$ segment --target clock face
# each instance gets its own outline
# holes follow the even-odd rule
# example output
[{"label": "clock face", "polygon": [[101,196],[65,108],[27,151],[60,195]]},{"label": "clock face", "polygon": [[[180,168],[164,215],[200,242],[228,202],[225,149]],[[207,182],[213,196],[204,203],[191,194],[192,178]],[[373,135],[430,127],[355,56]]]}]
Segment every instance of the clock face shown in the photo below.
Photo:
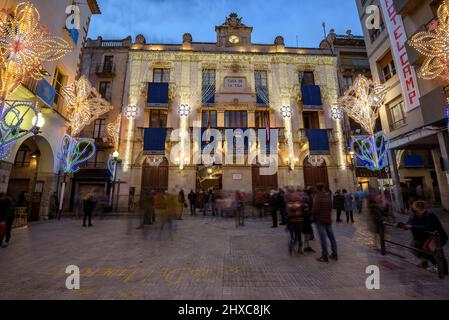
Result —
[{"label": "clock face", "polygon": [[239,37],[235,35],[231,35],[229,38],[229,42],[233,44],[236,44],[240,42],[240,41]]}]

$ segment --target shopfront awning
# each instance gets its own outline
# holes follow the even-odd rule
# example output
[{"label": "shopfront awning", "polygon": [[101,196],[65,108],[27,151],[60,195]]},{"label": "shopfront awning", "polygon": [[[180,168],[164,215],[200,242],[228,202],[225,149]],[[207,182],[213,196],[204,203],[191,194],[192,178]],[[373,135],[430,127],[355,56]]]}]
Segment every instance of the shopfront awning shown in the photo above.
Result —
[{"label": "shopfront awning", "polygon": [[165,154],[166,142],[166,128],[146,128],[144,131],[144,152],[148,154],[148,153],[153,154]]}]

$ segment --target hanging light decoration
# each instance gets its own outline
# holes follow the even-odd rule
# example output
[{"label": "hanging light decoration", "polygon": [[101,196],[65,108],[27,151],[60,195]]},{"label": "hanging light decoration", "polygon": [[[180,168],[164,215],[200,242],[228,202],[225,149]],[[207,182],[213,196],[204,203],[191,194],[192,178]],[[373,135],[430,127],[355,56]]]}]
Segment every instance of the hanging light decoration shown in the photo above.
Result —
[{"label": "hanging light decoration", "polygon": [[63,139],[61,147],[60,157],[63,162],[63,170],[65,174],[72,174],[78,172],[81,164],[86,162],[92,158],[95,154],[96,150],[95,144],[92,139],[80,138],[74,138],[66,134]]},{"label": "hanging light decoration", "polygon": [[182,117],[188,117],[191,113],[191,107],[189,105],[185,104],[181,104],[178,110],[179,115]]},{"label": "hanging light decoration", "polygon": [[280,112],[281,110],[281,114],[284,119],[287,118],[291,118],[292,116],[292,110],[290,106],[283,106],[282,108],[281,106]]},{"label": "hanging light decoration", "polygon": [[359,136],[354,138],[352,142],[352,149],[356,157],[360,159],[367,164],[367,168],[373,171],[378,171],[384,168],[387,163],[386,159],[389,145],[388,138],[383,132],[374,134],[376,122],[379,116],[379,110],[383,103],[387,93],[384,87],[375,83],[361,75],[359,75],[353,84],[338,101],[339,107],[346,112],[348,116],[361,125],[364,130],[368,133],[368,136]]},{"label": "hanging light decoration", "polygon": [[5,11],[0,14],[0,78],[0,96],[3,100],[19,86],[21,82],[31,77],[37,80],[41,79],[44,75],[43,62],[48,61],[54,61],[59,59],[73,50],[69,43],[62,38],[50,35],[47,31],[40,23],[40,16],[38,10],[29,2],[24,2],[17,5],[12,16]]},{"label": "hanging light decoration", "polygon": [[104,99],[101,96],[92,86],[89,81],[84,75],[77,81],[76,81],[71,85],[64,88],[63,93],[64,98],[67,104],[67,107],[69,111],[69,119],[72,136],[76,136],[82,131],[84,127],[90,124],[100,116],[113,109],[112,105]]},{"label": "hanging light decoration", "polygon": [[122,115],[121,112],[113,122],[108,124],[106,130],[107,128],[107,133],[114,146],[115,150],[117,150],[120,137],[121,123]]},{"label": "hanging light decoration", "polygon": [[331,118],[336,121],[342,120],[344,117],[344,111],[340,108],[336,106],[335,106],[333,107],[332,107],[330,111],[331,111]]},{"label": "hanging light decoration", "polygon": [[138,108],[136,105],[130,105],[126,107],[125,114],[128,120],[134,119],[133,120],[137,118],[139,109]]},{"label": "hanging light decoration", "polygon": [[308,157],[308,161],[312,166],[317,167],[321,167],[324,163],[324,157],[321,155],[310,155],[309,153]]},{"label": "hanging light decoration", "polygon": [[429,31],[419,32],[412,36],[409,44],[425,57],[424,63],[418,72],[418,76],[424,79],[430,80],[439,77],[443,77],[446,81],[449,80],[449,0],[444,0],[437,11],[437,18],[430,26]]}]

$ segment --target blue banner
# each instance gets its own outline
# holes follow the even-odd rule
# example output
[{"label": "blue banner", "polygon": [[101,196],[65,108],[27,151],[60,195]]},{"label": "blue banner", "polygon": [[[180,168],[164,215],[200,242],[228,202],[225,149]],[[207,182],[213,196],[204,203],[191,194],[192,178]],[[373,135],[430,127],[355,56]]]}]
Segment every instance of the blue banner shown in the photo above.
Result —
[{"label": "blue banner", "polygon": [[149,105],[154,106],[168,106],[169,94],[169,83],[157,83],[153,82],[148,84],[148,94],[147,101]]},{"label": "blue banner", "polygon": [[329,155],[330,153],[330,147],[329,143],[328,130],[324,129],[307,129],[307,135],[309,142],[309,153],[312,155]]},{"label": "blue banner", "polygon": [[166,140],[166,133],[167,129],[165,128],[146,128],[144,131],[144,152],[149,153],[165,154]]},{"label": "blue banner", "polygon": [[56,89],[52,86],[51,86],[49,82],[44,79],[40,80],[36,88],[36,96],[38,96],[49,108],[53,107],[54,102],[56,94]]},{"label": "blue banner", "polygon": [[322,109],[322,100],[320,87],[316,85],[302,85],[301,89],[302,93],[302,97],[303,105],[305,109]]}]

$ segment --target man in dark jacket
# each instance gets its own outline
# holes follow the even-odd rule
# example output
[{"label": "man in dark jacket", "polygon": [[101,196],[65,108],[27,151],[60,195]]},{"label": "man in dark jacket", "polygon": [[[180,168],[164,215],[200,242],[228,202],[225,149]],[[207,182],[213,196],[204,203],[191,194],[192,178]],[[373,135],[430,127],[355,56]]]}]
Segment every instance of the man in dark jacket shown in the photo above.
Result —
[{"label": "man in dark jacket", "polygon": [[[312,217],[317,227],[320,239],[321,246],[322,252],[322,256],[317,260],[320,262],[329,262],[329,258],[336,260],[338,260],[337,244],[332,228],[332,198],[331,194],[324,192],[324,184],[317,184],[317,192],[314,196],[313,200],[312,213]],[[327,238],[330,240],[331,244],[332,251],[332,255],[330,257],[328,251]]]},{"label": "man in dark jacket", "polygon": [[83,202],[84,219],[83,220],[83,227],[86,227],[86,220],[88,217],[88,226],[91,227],[93,226],[91,222],[92,214],[92,213],[96,206],[96,201],[95,201],[92,193],[89,193],[87,197]]},{"label": "man in dark jacket", "polygon": [[190,204],[191,216],[196,216],[196,210],[197,200],[197,196],[196,194],[192,189],[188,195],[188,199]]},{"label": "man in dark jacket", "polygon": [[337,190],[334,195],[333,198],[333,208],[336,210],[337,214],[337,223],[342,222],[341,218],[341,214],[344,209],[345,209],[344,204],[345,200],[344,196],[341,191],[342,190]]},{"label": "man in dark jacket", "polygon": [[[426,243],[431,237],[431,233],[437,232],[440,238],[441,247],[444,247],[448,241],[448,236],[437,216],[427,210],[425,201],[417,201],[413,203],[412,208],[413,215],[405,225],[400,223],[396,226],[406,230],[411,230],[413,237],[413,246],[420,250],[427,250],[424,247]],[[413,253],[419,258],[423,260],[420,266],[424,268],[428,268],[428,260],[434,265],[430,269],[436,270],[437,261],[432,253],[426,254],[414,251]],[[448,275],[448,264],[446,259],[445,259],[443,250],[441,251],[445,276]]]}]

